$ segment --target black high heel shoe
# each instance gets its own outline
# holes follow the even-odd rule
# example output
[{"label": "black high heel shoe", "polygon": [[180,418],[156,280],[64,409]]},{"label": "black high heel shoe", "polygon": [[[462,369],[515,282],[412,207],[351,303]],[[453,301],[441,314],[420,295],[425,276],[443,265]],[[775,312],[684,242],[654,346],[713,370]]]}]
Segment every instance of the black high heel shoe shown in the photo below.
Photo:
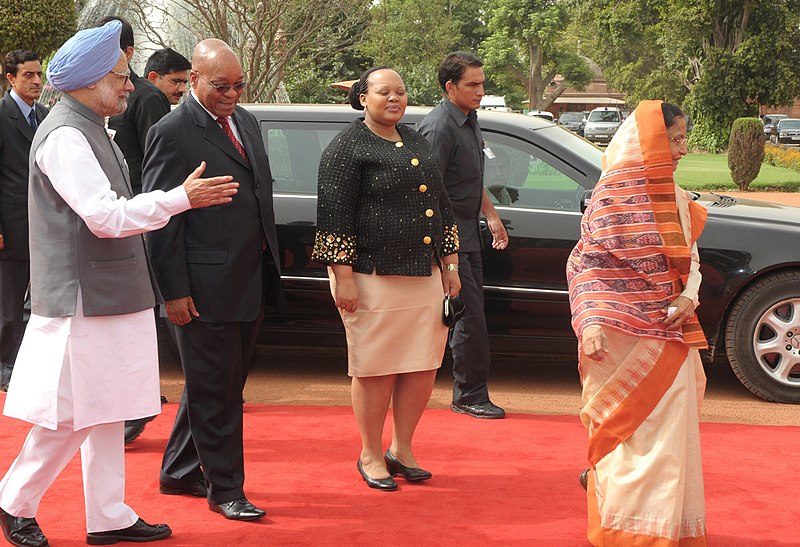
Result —
[{"label": "black high heel shoe", "polygon": [[586,469],[579,475],[579,479],[578,479],[580,484],[584,490],[588,490],[588,477],[590,470],[591,469]]},{"label": "black high heel shoe", "polygon": [[398,489],[398,486],[392,477],[379,479],[375,479],[367,475],[363,468],[361,460],[360,458],[357,463],[357,467],[363,479],[371,489],[372,488],[384,491],[394,491]]},{"label": "black high heel shoe", "polygon": [[384,458],[389,473],[393,476],[401,475],[406,481],[421,481],[430,479],[432,476],[431,472],[418,468],[412,468],[404,465],[391,453],[390,449],[387,449]]}]

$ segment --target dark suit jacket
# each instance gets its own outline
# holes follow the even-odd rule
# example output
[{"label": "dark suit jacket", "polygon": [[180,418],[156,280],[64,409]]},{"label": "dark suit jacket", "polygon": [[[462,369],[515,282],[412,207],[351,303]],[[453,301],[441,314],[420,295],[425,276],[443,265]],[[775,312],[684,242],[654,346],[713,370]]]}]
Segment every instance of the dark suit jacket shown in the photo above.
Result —
[{"label": "dark suit jacket", "polygon": [[[0,233],[4,235],[5,248],[0,251],[0,259],[29,260],[28,236],[28,193],[29,155],[34,132],[8,91],[0,102]],[[35,109],[40,124],[49,110],[37,102]]]},{"label": "dark suit jacket", "polygon": [[143,190],[170,189],[180,184],[204,160],[207,164],[203,177],[232,175],[241,187],[231,203],[202,209],[193,209],[172,218],[166,227],[146,235],[146,241],[159,287],[165,301],[191,295],[203,322],[240,322],[256,320],[266,290],[276,291],[278,280],[273,278],[274,286],[265,287],[262,248],[265,239],[277,272],[279,261],[272,198],[272,177],[262,137],[255,117],[239,106],[232,115],[250,161],[245,161],[220,127],[192,96],[188,96],[184,103],[152,127],[148,134],[143,167]]},{"label": "dark suit jacket", "polygon": [[116,131],[114,141],[121,149],[128,165],[133,193],[137,194],[142,191],[141,174],[147,133],[149,128],[170,112],[171,106],[165,94],[149,81],[131,72],[131,80],[135,88],[128,98],[128,104],[126,110],[122,114],[109,118],[108,126]]}]

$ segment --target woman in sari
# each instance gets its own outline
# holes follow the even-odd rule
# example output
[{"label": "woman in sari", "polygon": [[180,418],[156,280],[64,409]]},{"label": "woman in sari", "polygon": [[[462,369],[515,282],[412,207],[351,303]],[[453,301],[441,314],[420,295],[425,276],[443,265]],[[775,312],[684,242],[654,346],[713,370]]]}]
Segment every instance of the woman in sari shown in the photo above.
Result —
[{"label": "woman in sari", "polygon": [[587,489],[589,522],[588,539],[595,545],[690,546],[706,544],[706,520],[699,434],[699,414],[706,382],[698,350],[708,346],[695,314],[700,278],[696,241],[701,232],[708,212],[674,183],[673,174],[679,160],[687,153],[685,117],[678,107],[659,101],[643,101],[620,128],[603,156],[603,172],[581,224],[581,237],[567,264],[573,327],[579,340],[579,363],[583,388],[581,420],[589,432],[589,468],[581,478]]}]

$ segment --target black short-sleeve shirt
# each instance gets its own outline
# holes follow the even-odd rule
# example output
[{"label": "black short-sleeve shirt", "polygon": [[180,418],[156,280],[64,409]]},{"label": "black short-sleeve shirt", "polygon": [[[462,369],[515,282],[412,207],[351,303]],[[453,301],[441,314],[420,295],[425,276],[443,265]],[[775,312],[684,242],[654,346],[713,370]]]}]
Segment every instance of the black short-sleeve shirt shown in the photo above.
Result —
[{"label": "black short-sleeve shirt", "polygon": [[481,205],[484,193],[483,182],[483,139],[477,119],[477,112],[473,111],[466,115],[450,101],[445,98],[420,123],[418,129],[432,145],[459,230],[460,251],[476,251],[481,249],[479,225]]}]

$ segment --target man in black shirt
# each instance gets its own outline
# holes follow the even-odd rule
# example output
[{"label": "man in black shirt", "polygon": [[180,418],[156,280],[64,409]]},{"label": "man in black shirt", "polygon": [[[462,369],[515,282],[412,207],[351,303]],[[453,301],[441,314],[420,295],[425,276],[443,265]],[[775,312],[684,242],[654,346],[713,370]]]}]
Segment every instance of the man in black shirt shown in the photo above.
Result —
[{"label": "man in black shirt", "polygon": [[479,222],[481,213],[485,217],[493,238],[492,247],[499,250],[508,246],[508,235],[483,186],[484,153],[491,158],[491,152],[483,142],[476,111],[484,94],[485,78],[480,60],[472,54],[460,51],[449,54],[441,63],[438,74],[439,83],[447,96],[420,123],[419,130],[429,141],[434,149],[453,210],[459,234],[460,246],[458,267],[462,285],[461,296],[466,308],[465,314],[450,332],[449,342],[453,356],[454,390],[451,410],[475,417],[494,419],[505,417],[505,411],[490,401],[487,384],[490,367],[490,357],[483,301],[483,276]]}]

